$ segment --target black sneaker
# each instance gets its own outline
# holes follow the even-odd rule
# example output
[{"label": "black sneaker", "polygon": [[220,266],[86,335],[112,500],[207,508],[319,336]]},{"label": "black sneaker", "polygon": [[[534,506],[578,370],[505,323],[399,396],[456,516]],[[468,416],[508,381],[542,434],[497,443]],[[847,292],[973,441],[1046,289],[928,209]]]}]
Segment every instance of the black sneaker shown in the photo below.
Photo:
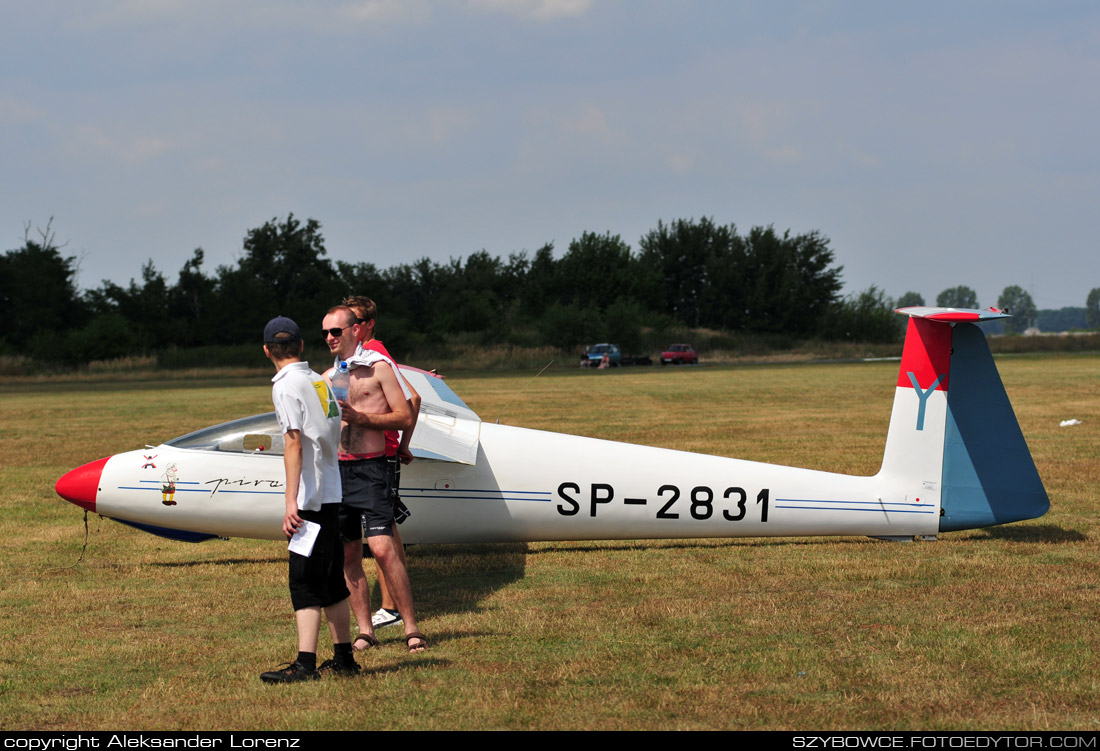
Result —
[{"label": "black sneaker", "polygon": [[358,675],[361,669],[360,665],[353,661],[349,663],[342,663],[332,659],[323,662],[319,667],[317,672],[322,675],[351,676]]},{"label": "black sneaker", "polygon": [[308,670],[298,662],[292,663],[285,663],[273,671],[262,673],[260,677],[263,682],[268,683],[286,683],[320,679],[320,673],[316,670]]}]

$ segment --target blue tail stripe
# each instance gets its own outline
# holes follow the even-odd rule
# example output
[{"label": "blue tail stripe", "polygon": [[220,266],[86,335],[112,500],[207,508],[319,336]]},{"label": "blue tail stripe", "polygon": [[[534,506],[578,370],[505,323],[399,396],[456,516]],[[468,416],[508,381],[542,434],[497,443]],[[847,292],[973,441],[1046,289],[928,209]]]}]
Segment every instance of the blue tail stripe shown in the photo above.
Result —
[{"label": "blue tail stripe", "polygon": [[944,451],[941,532],[975,528],[1040,517],[1049,509],[1049,500],[998,374],[983,333],[974,324],[958,324],[953,331],[951,369]]}]

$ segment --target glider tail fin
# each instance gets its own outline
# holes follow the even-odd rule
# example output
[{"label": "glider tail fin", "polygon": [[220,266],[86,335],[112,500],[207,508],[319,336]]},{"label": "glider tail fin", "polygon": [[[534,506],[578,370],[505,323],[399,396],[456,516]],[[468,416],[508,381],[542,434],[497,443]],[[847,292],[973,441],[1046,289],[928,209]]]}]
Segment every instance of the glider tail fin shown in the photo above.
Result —
[{"label": "glider tail fin", "polygon": [[938,492],[941,510],[939,532],[975,528],[1039,517],[1049,509],[1048,499],[981,330],[974,323],[1004,317],[1002,312],[923,307],[900,309],[899,314],[910,315],[882,468],[879,476],[923,492],[928,500]]}]

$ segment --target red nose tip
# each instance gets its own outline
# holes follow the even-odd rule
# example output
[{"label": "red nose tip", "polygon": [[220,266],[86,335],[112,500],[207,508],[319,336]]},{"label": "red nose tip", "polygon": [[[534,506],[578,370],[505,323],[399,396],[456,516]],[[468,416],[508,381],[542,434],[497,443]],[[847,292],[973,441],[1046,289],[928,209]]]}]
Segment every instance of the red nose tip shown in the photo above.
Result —
[{"label": "red nose tip", "polygon": [[99,489],[99,482],[103,468],[110,457],[105,457],[72,470],[61,477],[55,485],[55,491],[64,499],[89,511],[95,511],[96,496]]}]

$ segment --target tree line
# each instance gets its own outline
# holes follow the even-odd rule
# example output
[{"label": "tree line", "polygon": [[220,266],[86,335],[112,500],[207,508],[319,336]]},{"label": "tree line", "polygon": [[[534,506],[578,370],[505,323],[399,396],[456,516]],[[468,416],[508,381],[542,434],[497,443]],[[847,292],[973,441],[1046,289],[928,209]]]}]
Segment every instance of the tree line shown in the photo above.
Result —
[{"label": "tree line", "polygon": [[[1089,293],[1084,307],[1066,307],[1056,310],[1038,310],[1031,295],[1019,285],[1010,285],[1003,290],[996,302],[996,307],[1011,314],[1011,318],[992,322],[985,330],[990,333],[1021,333],[1033,327],[1043,331],[1067,331],[1075,329],[1100,329],[1100,287],[1092,289]],[[936,302],[937,306],[979,308],[976,291],[967,286],[962,285],[944,290],[938,296]],[[916,303],[910,302],[905,304],[924,304],[923,301]],[[899,299],[899,308],[903,299]]]},{"label": "tree line", "polygon": [[483,250],[442,263],[425,258],[383,269],[368,261],[349,262],[329,259],[319,221],[311,218],[303,222],[291,214],[246,231],[238,262],[206,270],[204,251],[197,248],[172,282],[149,260],[126,286],[108,280],[85,292],[76,288],[76,258],[64,256],[49,225],[34,238],[26,226],[24,245],[0,255],[0,315],[8,324],[0,337],[0,354],[19,354],[42,360],[57,356],[58,336],[64,332],[64,350],[72,362],[154,352],[167,347],[190,348],[249,343],[270,317],[279,313],[296,319],[306,328],[347,293],[370,295],[379,305],[379,332],[405,351],[457,338],[474,343],[570,348],[600,340],[616,341],[629,353],[641,345],[643,329],[662,331],[687,327],[811,338],[894,341],[902,332],[892,308],[915,292],[894,301],[876,287],[841,298],[841,271],[828,238],[817,231],[795,234],[757,225],[745,233],[707,218],[661,222],[641,238],[635,251],[617,235],[584,232],[557,258],[553,244],[496,258]]}]

